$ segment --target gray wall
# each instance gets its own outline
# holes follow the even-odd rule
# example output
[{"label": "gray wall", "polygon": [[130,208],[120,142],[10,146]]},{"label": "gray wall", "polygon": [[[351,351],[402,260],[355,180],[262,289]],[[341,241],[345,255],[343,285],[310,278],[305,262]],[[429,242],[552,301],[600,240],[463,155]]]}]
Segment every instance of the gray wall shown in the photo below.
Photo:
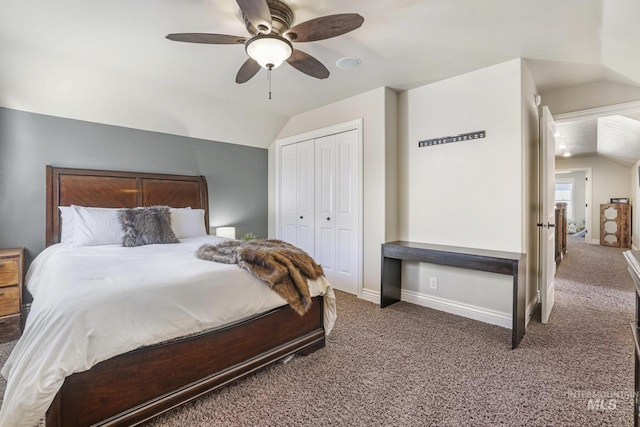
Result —
[{"label": "gray wall", "polygon": [[25,247],[27,265],[45,246],[45,165],[66,167],[181,174],[206,176],[208,183],[211,227],[235,225],[238,238],[249,231],[261,237],[267,237],[268,201],[268,151],[264,149],[210,141],[67,119],[0,108],[0,248]]}]

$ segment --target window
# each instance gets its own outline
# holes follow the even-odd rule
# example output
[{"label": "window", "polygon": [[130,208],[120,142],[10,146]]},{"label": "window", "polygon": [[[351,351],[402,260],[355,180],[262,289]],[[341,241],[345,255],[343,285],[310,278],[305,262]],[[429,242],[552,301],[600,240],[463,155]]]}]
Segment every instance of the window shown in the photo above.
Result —
[{"label": "window", "polygon": [[569,221],[573,220],[574,186],[575,182],[573,178],[562,178],[560,179],[556,179],[555,184],[555,203],[566,203],[567,205],[566,212],[568,222]]}]

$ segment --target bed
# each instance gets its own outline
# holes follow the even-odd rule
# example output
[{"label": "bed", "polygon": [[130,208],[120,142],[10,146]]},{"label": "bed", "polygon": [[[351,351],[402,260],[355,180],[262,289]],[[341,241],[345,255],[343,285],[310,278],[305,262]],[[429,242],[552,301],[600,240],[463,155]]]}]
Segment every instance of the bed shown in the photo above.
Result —
[{"label": "bed", "polygon": [[[310,309],[301,317],[265,286],[270,293],[258,297],[263,308],[259,312],[231,321],[223,319],[220,326],[197,329],[209,324],[209,312],[200,308],[181,309],[179,304],[176,312],[192,311],[197,314],[197,325],[178,335],[160,338],[157,343],[149,343],[87,365],[85,369],[66,374],[46,411],[46,426],[135,425],[293,354],[305,355],[324,347],[326,331],[335,319],[335,304],[331,290],[323,276],[317,283],[309,283],[314,290],[313,302]],[[46,245],[43,258],[58,256],[69,249],[59,244],[61,229],[60,206],[76,205],[109,208],[129,208],[160,205],[205,210],[204,220],[208,231],[208,192],[205,177],[61,168],[47,166]],[[236,286],[236,280],[257,288],[250,273],[233,266],[198,260],[190,254],[204,242],[215,242],[215,237],[202,236],[185,239],[175,245],[151,245],[162,247],[160,253],[153,251],[159,266],[148,265],[148,269],[165,269],[163,276],[172,276],[172,262],[185,262],[204,285],[213,280],[204,280],[200,269],[223,270],[227,278],[219,286]],[[144,301],[153,314],[148,326],[164,331],[173,329],[173,325],[158,327],[162,313],[146,300],[155,298],[159,290],[145,287],[155,284],[139,275],[142,288],[132,289],[128,299]],[[88,248],[72,253],[82,259],[86,268],[102,279],[101,265],[97,260],[113,257],[111,248],[107,246]],[[46,294],[46,286],[39,285],[23,336],[15,347],[36,347],[30,340],[29,326],[39,321],[42,310],[34,315],[40,295]],[[62,317],[60,322],[73,330],[85,320],[86,313],[82,312],[75,318]],[[35,260],[32,276],[51,276],[42,266],[47,262]],[[209,291],[197,290],[203,294],[191,298],[199,300],[215,294]],[[11,370],[17,364],[12,355],[7,362]],[[115,322],[112,326],[118,330],[128,328]],[[198,289],[185,278],[185,287]],[[114,335],[114,347],[118,347],[118,337]],[[11,387],[9,378],[5,403]],[[82,300],[84,295],[81,289],[77,299]],[[107,283],[114,283],[114,278],[108,278]],[[135,254],[147,251],[144,247]]]}]

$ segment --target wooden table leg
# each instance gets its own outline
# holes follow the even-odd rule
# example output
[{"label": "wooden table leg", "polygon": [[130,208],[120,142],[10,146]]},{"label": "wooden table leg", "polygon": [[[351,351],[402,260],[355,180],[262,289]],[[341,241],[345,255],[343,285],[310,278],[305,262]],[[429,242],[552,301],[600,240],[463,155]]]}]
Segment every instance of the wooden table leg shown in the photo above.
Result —
[{"label": "wooden table leg", "polygon": [[401,282],[402,260],[398,259],[388,258],[382,256],[381,290],[380,307],[383,308],[401,300]]},{"label": "wooden table leg", "polygon": [[525,333],[526,292],[526,262],[520,261],[514,266],[513,277],[513,296],[512,319],[512,349],[517,348]]}]

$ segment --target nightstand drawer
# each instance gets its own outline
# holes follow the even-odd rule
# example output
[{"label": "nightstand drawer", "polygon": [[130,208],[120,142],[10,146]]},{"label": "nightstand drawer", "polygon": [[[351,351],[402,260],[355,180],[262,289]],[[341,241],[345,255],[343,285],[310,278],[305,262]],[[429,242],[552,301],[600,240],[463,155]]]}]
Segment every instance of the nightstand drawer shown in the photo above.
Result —
[{"label": "nightstand drawer", "polygon": [[10,287],[0,288],[0,316],[4,316],[13,314],[20,313],[20,286],[12,286]]},{"label": "nightstand drawer", "polygon": [[21,334],[21,317],[20,313],[15,315],[6,317],[0,319],[0,343],[11,341],[15,340],[19,338]]},{"label": "nightstand drawer", "polygon": [[18,259],[0,259],[0,285],[15,285],[19,284],[19,270]]}]

